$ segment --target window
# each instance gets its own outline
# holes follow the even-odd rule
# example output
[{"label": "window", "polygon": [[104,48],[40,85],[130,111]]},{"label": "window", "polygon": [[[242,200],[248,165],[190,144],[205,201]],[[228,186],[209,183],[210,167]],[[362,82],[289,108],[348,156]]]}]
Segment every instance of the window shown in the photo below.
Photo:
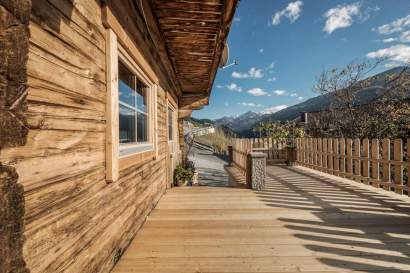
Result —
[{"label": "window", "polygon": [[144,143],[148,142],[148,97],[147,93],[148,89],[146,85],[133,74],[125,65],[120,62],[118,67],[119,81],[119,139],[121,144],[134,143]]},{"label": "window", "polygon": [[173,124],[174,118],[174,111],[170,108],[168,108],[168,137],[169,141],[172,141],[174,137],[174,128],[173,130],[174,122]]},{"label": "window", "polygon": [[[149,65],[130,41],[126,35],[117,36],[113,29],[109,28],[107,30],[106,56],[107,74],[106,143],[106,178],[107,182],[118,181],[120,171],[143,163],[153,159],[158,152],[157,137],[156,131],[157,123],[156,113],[157,109],[157,92],[159,80]],[[116,32],[123,34],[120,29]],[[127,46],[125,49],[123,45]]]}]

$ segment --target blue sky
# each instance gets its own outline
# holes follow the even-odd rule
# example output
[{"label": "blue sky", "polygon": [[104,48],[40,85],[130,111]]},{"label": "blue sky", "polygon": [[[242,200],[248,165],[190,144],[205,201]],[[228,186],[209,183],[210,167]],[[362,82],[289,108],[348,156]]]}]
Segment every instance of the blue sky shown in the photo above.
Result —
[{"label": "blue sky", "polygon": [[325,69],[342,67],[352,61],[370,60],[379,57],[389,58],[382,70],[402,64],[406,60],[410,60],[410,0],[361,0],[357,1],[337,0],[240,0],[228,39],[230,50],[230,62],[236,59],[240,64],[224,69],[219,69],[214,84],[209,105],[198,111],[193,111],[193,116],[199,118],[215,118],[238,115],[248,111],[261,112],[272,112],[301,102],[316,95],[312,90],[316,77]]}]

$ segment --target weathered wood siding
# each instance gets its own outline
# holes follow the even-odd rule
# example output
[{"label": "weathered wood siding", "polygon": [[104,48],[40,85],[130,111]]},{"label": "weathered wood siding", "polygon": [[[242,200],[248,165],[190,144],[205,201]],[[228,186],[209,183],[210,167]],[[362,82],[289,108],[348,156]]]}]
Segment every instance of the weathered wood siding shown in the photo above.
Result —
[{"label": "weathered wood siding", "polygon": [[27,68],[28,80],[28,101],[27,121],[30,128],[25,146],[1,149],[1,161],[15,168],[19,176],[18,183],[24,187],[25,209],[25,233],[26,239],[23,249],[24,258],[31,272],[108,272],[166,189],[168,145],[166,120],[167,110],[166,93],[159,87],[157,100],[158,146],[158,156],[142,166],[122,170],[118,182],[107,183],[105,179],[105,108],[106,96],[105,53],[105,30],[102,24],[100,3],[96,1],[36,0],[33,5],[29,28],[31,33]]}]

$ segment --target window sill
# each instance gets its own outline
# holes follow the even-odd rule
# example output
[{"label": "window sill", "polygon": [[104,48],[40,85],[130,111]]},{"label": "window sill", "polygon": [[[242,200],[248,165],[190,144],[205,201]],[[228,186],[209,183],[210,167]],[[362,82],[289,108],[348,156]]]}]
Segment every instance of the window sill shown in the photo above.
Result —
[{"label": "window sill", "polygon": [[131,156],[140,153],[144,152],[151,151],[154,149],[153,145],[150,143],[146,143],[144,144],[128,144],[122,145],[120,146],[119,157],[121,158]]}]

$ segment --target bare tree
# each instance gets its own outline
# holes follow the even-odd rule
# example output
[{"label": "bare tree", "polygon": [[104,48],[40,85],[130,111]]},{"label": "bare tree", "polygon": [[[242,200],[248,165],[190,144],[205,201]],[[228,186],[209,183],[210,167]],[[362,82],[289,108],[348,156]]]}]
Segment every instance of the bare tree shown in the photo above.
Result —
[{"label": "bare tree", "polygon": [[[323,95],[329,96],[331,103],[327,108],[311,116],[307,130],[309,134],[322,137],[347,137],[352,138],[375,137],[390,137],[407,136],[409,132],[410,113],[409,109],[410,89],[410,71],[407,66],[402,68],[399,72],[386,75],[382,78],[374,77],[370,77],[375,71],[386,60],[380,59],[374,62],[365,61],[360,63],[352,63],[341,69],[333,69],[328,71],[324,71],[318,78],[314,90]],[[370,98],[363,98],[364,91],[369,91]]]}]

